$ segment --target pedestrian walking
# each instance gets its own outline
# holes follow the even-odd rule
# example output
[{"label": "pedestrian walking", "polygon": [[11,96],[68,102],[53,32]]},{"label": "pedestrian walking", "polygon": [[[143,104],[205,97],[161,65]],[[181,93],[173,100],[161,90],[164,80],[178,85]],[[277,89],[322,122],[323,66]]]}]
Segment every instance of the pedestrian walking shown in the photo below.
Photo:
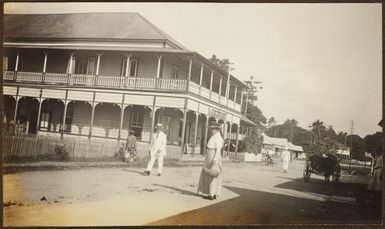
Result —
[{"label": "pedestrian walking", "polygon": [[161,176],[163,168],[163,163],[164,157],[166,154],[166,147],[167,139],[166,135],[163,131],[163,124],[159,123],[155,125],[156,132],[153,136],[152,141],[150,144],[150,148],[149,152],[151,157],[149,162],[148,163],[147,168],[144,174],[148,176],[151,172],[156,159],[158,163],[158,171],[157,176]]},{"label": "pedestrian walking", "polygon": [[289,165],[291,158],[291,154],[287,147],[286,147],[284,151],[282,153],[281,158],[283,169],[283,173],[287,173]]},{"label": "pedestrian walking", "polygon": [[221,127],[219,123],[213,122],[209,126],[211,132],[211,136],[207,144],[207,147],[205,161],[200,175],[198,187],[198,194],[203,194],[205,199],[211,200],[215,199],[221,195],[222,177],[221,151],[224,141],[221,135],[220,130]]},{"label": "pedestrian walking", "polygon": [[134,130],[130,130],[129,133],[129,135],[126,141],[125,150],[124,161],[127,161],[132,162],[134,159],[136,155],[137,151],[137,140],[135,136],[134,135]]}]

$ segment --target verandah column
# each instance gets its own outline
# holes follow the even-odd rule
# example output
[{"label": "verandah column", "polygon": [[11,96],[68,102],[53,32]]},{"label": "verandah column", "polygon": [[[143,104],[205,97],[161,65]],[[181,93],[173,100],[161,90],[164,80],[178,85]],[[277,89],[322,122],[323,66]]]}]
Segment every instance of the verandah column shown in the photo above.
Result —
[{"label": "verandah column", "polygon": [[15,80],[17,80],[17,75],[19,63],[19,51],[16,56],[15,65],[15,70],[14,68],[15,74]]},{"label": "verandah column", "polygon": [[154,96],[152,110],[151,119],[151,123],[150,138],[150,142],[152,141],[154,128],[155,122],[156,106],[156,96]]},{"label": "verandah column", "polygon": [[[192,151],[192,155],[193,157],[195,152],[197,141],[197,137],[198,127],[199,117],[199,113],[197,110],[195,113],[195,120],[194,135],[194,139]],[[198,106],[199,108],[199,105]]]},{"label": "verandah column", "polygon": [[16,96],[15,108],[13,120],[14,124],[17,124],[17,114],[18,110],[19,96],[19,87],[17,87]]},{"label": "verandah column", "polygon": [[210,91],[209,98],[211,101],[212,94],[212,90],[213,80],[214,72],[212,69],[210,77]]},{"label": "verandah column", "polygon": [[67,113],[68,100],[67,102],[68,98],[68,90],[66,90],[64,104],[64,109],[62,117],[63,117],[62,121],[61,134],[61,139],[63,139],[64,135],[65,126],[65,122]]},{"label": "verandah column", "polygon": [[98,52],[97,55],[97,60],[95,74],[94,85],[97,85],[98,84],[98,80],[96,79],[98,79],[100,64],[100,60],[102,53]]},{"label": "verandah column", "polygon": [[240,128],[240,121],[237,125],[236,140],[235,148],[235,152],[238,152],[239,136]]},{"label": "verandah column", "polygon": [[202,62],[201,67],[200,73],[199,84],[199,94],[201,94],[202,83],[203,77],[204,68],[204,64]]},{"label": "verandah column", "polygon": [[40,126],[40,117],[41,113],[42,101],[42,90],[44,89],[40,89],[39,102],[38,100],[39,104],[39,105],[37,117],[36,130],[36,134],[38,133]]},{"label": "verandah column", "polygon": [[183,112],[183,120],[182,127],[181,146],[181,150],[182,154],[183,154],[185,147],[184,148],[185,144],[185,138],[186,132],[185,134],[186,129],[187,115],[187,98],[185,98],[185,100]]},{"label": "verandah column", "polygon": [[189,90],[189,82],[191,81],[192,69],[193,60],[193,56],[191,56],[189,62],[189,66],[187,78],[186,85],[186,89],[188,93]]},{"label": "verandah column", "polygon": [[225,97],[227,101],[226,100],[226,105],[228,105],[229,96],[230,86],[230,75],[231,77],[230,72],[230,71],[229,69],[228,74],[227,80],[226,87]]},{"label": "verandah column", "polygon": [[125,108],[124,103],[125,98],[125,94],[122,94],[122,101],[120,105],[121,105],[120,121],[119,122],[118,138],[118,142],[120,142],[121,136],[121,132],[123,124],[124,112]]},{"label": "verandah column", "polygon": [[71,82],[71,75],[73,72],[72,73],[72,68],[74,53],[70,53],[70,56],[69,61],[67,75],[68,73],[67,84],[70,84]]},{"label": "verandah column", "polygon": [[47,62],[48,52],[45,52],[44,55],[44,59],[42,73],[43,71],[42,78],[42,84],[45,80],[46,70]]},{"label": "verandah column", "polygon": [[222,80],[222,75],[220,75],[219,91],[219,95],[218,99],[219,97],[218,102],[220,103],[222,91],[222,84],[223,78]]},{"label": "verandah column", "polygon": [[161,64],[163,56],[161,55],[156,56],[158,57],[157,72],[156,78],[160,78],[161,70],[161,66],[162,62]]},{"label": "verandah column", "polygon": [[95,105],[96,92],[93,92],[93,98],[91,106],[92,106],[91,115],[90,125],[89,134],[89,139],[91,138],[92,134],[93,125],[94,121]]},{"label": "verandah column", "polygon": [[240,112],[242,115],[243,103],[244,91],[242,89],[241,94],[240,108]]},{"label": "verandah column", "polygon": [[237,98],[237,91],[238,87],[236,86],[235,86],[234,99],[234,107],[233,107],[235,110],[235,106]]},{"label": "verandah column", "polygon": [[232,121],[231,121],[229,126],[228,135],[228,142],[229,140],[228,144],[227,151],[227,156],[229,155],[231,144],[231,140],[232,126]]},{"label": "verandah column", "polygon": [[162,60],[163,56],[162,55],[158,55],[158,59],[157,72],[155,86],[157,89],[159,86],[159,79],[161,76],[161,70]]},{"label": "verandah column", "polygon": [[246,94],[246,98],[245,111],[245,117],[247,115],[248,101],[248,91]]},{"label": "verandah column", "polygon": [[206,155],[206,147],[208,136],[208,130],[209,120],[210,116],[206,115],[205,127],[204,138],[203,151],[203,155]]},{"label": "verandah column", "polygon": [[124,89],[127,85],[127,79],[129,75],[130,69],[130,64],[131,54],[126,54],[126,63],[124,77],[125,75],[124,80],[124,87],[123,85]]}]

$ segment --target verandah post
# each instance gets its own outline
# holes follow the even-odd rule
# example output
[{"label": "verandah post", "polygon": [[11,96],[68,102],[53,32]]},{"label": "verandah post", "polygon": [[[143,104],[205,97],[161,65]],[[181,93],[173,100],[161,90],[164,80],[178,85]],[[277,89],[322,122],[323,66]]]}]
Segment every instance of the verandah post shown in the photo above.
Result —
[{"label": "verandah post", "polygon": [[154,96],[152,109],[151,122],[150,138],[150,142],[152,141],[153,135],[154,126],[155,121],[156,107],[156,96]]},{"label": "verandah post", "polygon": [[209,98],[211,101],[212,93],[212,88],[213,82],[214,72],[212,69],[210,77],[210,89]]},{"label": "verandah post", "polygon": [[[197,135],[198,129],[199,115],[199,111],[196,111],[195,114],[195,120],[194,135],[194,139],[192,151],[192,155],[193,157],[195,152],[197,141]],[[198,106],[199,108],[199,105]]]},{"label": "verandah post", "polygon": [[42,75],[42,82],[43,84],[45,80],[46,70],[47,62],[48,52],[45,52],[44,55],[43,72],[42,70],[43,74]]},{"label": "verandah post", "polygon": [[209,118],[210,118],[207,114],[206,116],[205,127],[204,138],[203,151],[203,155],[206,155],[206,147],[208,136],[208,132]]},{"label": "verandah post", "polygon": [[235,148],[235,152],[238,152],[239,136],[240,128],[240,120],[239,123],[237,125],[236,140]]},{"label": "verandah post", "polygon": [[16,56],[15,67],[15,75],[14,78],[15,76],[15,81],[17,81],[17,75],[19,63],[19,51]]},{"label": "verandah post", "polygon": [[91,106],[92,106],[91,115],[90,125],[89,134],[88,138],[91,139],[92,134],[92,130],[94,121],[95,105],[95,102],[96,94],[97,93],[93,92],[93,100]]},{"label": "verandah post", "polygon": [[62,140],[64,136],[65,124],[66,117],[67,111],[68,101],[67,103],[68,95],[68,90],[66,90],[64,102],[64,106],[62,123],[61,132],[61,138]]},{"label": "verandah post", "polygon": [[15,108],[13,120],[15,127],[16,129],[17,119],[18,106],[19,100],[19,87],[17,87],[16,94]]},{"label": "verandah post", "polygon": [[41,114],[42,100],[42,90],[44,89],[40,89],[39,102],[38,100],[39,104],[37,117],[36,130],[36,134],[37,136],[40,126],[40,118]]},{"label": "verandah post", "polygon": [[182,128],[181,145],[181,150],[182,154],[183,154],[185,147],[185,138],[186,132],[185,134],[186,129],[187,115],[187,98],[185,98],[184,108],[183,113],[183,119]]},{"label": "verandah post", "polygon": [[124,112],[125,108],[124,103],[125,98],[125,94],[122,94],[121,110],[120,119],[119,125],[118,138],[118,142],[120,142],[121,136],[121,132],[123,124]]}]

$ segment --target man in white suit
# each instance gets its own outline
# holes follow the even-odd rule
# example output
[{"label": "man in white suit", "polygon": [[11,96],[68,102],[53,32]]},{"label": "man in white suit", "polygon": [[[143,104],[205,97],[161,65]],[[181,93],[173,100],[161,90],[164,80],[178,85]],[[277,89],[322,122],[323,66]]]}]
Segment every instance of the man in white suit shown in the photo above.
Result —
[{"label": "man in white suit", "polygon": [[163,167],[163,161],[164,157],[166,154],[166,145],[167,141],[166,134],[162,131],[164,126],[160,123],[159,123],[155,125],[156,132],[153,136],[149,149],[151,158],[149,162],[148,163],[146,171],[144,173],[146,176],[150,175],[150,174],[156,159],[158,162],[158,176],[161,176]]}]

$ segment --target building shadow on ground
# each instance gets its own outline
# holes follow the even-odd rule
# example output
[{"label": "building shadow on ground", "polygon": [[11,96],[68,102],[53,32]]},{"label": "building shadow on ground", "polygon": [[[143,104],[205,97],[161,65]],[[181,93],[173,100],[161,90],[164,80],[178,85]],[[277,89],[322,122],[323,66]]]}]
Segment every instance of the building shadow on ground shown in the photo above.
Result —
[{"label": "building shadow on ground", "polygon": [[289,179],[290,181],[274,186],[279,188],[292,190],[309,193],[322,194],[320,195],[335,196],[350,197],[359,198],[365,195],[366,189],[366,185],[357,183],[346,183],[342,181],[336,184],[332,182],[328,183],[322,179],[310,178],[309,182],[305,182],[302,178],[292,179],[284,177],[276,177],[281,178]]},{"label": "building shadow on ground", "polygon": [[153,184],[156,186],[161,187],[175,191],[183,195],[188,195],[202,198],[202,196],[197,193],[182,189],[170,186],[163,185],[157,184]]},{"label": "building shadow on ground", "polygon": [[224,187],[240,196],[234,198],[222,201],[218,200],[213,200],[211,205],[172,216],[158,221],[152,222],[148,225],[197,225],[208,224],[213,225],[228,224],[232,225],[237,224],[260,224],[264,225],[279,224],[377,224],[381,223],[381,213],[370,206],[364,206],[333,202],[326,202],[273,193],[251,190],[237,187],[225,186]]}]

